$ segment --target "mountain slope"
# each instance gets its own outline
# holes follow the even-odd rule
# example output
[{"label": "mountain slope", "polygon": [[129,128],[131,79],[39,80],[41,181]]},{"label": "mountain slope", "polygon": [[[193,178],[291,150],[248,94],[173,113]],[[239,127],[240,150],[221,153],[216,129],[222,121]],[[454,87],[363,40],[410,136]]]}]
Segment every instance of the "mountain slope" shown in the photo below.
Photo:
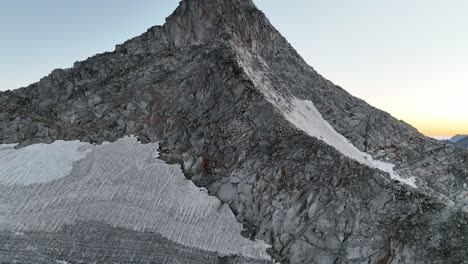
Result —
[{"label": "mountain slope", "polygon": [[229,205],[236,217],[247,228],[242,234],[263,240],[273,246],[269,253],[279,261],[286,263],[390,263],[461,262],[467,257],[468,237],[466,226],[467,204],[468,152],[423,136],[410,126],[352,96],[314,71],[273,27],[250,0],[184,0],[163,26],[153,27],[142,35],[118,46],[115,51],[95,56],[66,70],[56,70],[39,82],[26,88],[0,93],[0,142],[27,145],[60,139],[93,142],[113,141],[125,135],[135,134],[145,143],[160,141],[161,160],[182,165],[185,176]]},{"label": "mountain slope", "polygon": [[468,148],[468,136],[466,135],[458,135],[458,134],[447,140],[442,141],[450,144],[459,146],[464,148]]},{"label": "mountain slope", "polygon": [[458,134],[454,136],[449,139],[450,142],[455,143],[460,140],[464,139],[464,138],[468,137],[468,135],[462,135]]},{"label": "mountain slope", "polygon": [[468,148],[468,136],[466,137],[461,139],[456,142],[455,143],[455,144],[463,147]]}]

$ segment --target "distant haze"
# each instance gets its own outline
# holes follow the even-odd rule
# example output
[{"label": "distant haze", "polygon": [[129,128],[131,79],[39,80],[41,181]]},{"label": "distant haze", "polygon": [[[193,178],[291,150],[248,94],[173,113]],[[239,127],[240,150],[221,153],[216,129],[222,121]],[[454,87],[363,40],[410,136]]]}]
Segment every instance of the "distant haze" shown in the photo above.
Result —
[{"label": "distant haze", "polygon": [[[356,96],[383,110],[411,124],[427,135],[442,136],[457,134],[468,134],[468,108],[465,103],[468,98],[468,26],[468,0],[441,1],[437,0],[390,1],[358,0],[353,1],[325,0],[310,1],[302,0],[254,0],[260,9],[264,11],[272,23],[290,42],[312,67],[327,78]],[[178,0],[97,1],[87,0],[75,1],[49,0],[37,1],[20,0],[4,2],[0,11],[0,33],[2,37],[0,44],[0,90],[19,88],[39,80],[53,69],[71,67],[76,60],[83,60],[94,54],[113,50],[115,45],[142,33],[151,26],[164,23],[164,19],[177,7]]]}]

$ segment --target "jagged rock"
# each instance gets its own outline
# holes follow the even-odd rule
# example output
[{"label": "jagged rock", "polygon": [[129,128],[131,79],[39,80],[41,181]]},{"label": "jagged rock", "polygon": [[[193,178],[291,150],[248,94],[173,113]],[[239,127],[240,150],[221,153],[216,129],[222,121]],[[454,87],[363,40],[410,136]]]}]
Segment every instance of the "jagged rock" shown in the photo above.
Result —
[{"label": "jagged rock", "polygon": [[[167,20],[165,25],[151,28],[145,33],[116,47],[115,51],[94,56],[85,61],[76,63],[72,69],[58,70],[29,87],[0,93],[0,143],[20,143],[20,147],[39,142],[49,143],[58,139],[99,143],[116,140],[124,135],[135,134],[145,143],[160,141],[161,160],[181,165],[186,177],[229,204],[237,219],[246,226],[245,235],[263,240],[273,246],[269,253],[281,263],[463,263],[468,257],[467,200],[463,198],[468,180],[468,151],[427,138],[410,126],[350,95],[344,90],[321,76],[302,59],[250,0],[185,0]],[[305,102],[306,108],[298,120],[309,120],[312,112],[316,114],[312,128],[322,126],[336,138],[342,135],[341,142],[327,142],[326,134],[315,134],[294,122],[295,102]],[[388,170],[369,165],[372,161],[395,164],[394,175]],[[354,153],[370,154],[359,157],[344,153],[338,144]],[[403,183],[414,176],[416,188]]]},{"label": "jagged rock", "polygon": [[456,142],[465,138],[468,137],[468,135],[467,135],[458,134],[454,136],[449,139],[450,142],[456,143]]},{"label": "jagged rock", "polygon": [[468,148],[468,135],[457,135],[453,137],[449,140],[449,142],[462,147],[467,148]]}]

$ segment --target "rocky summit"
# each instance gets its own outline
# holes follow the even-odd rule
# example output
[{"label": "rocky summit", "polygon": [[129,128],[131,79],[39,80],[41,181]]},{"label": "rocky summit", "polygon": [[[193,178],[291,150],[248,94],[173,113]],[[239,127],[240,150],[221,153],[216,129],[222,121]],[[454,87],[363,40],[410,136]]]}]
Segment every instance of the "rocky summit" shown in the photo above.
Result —
[{"label": "rocky summit", "polygon": [[468,151],[424,136],[407,124],[353,96],[320,75],[308,65],[250,0],[184,0],[163,25],[150,28],[147,32],[116,47],[115,51],[97,55],[63,70],[54,70],[50,75],[27,87],[0,93],[0,188],[0,262],[35,263],[395,263],[468,263]]}]

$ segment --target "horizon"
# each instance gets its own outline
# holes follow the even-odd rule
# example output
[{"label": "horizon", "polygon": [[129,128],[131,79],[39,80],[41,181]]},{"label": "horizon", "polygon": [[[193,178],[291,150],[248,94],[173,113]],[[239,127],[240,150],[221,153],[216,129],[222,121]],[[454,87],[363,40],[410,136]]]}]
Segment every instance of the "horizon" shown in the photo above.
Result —
[{"label": "horizon", "polygon": [[[369,0],[360,0],[345,4],[336,0],[311,3],[304,0],[295,0],[285,5],[283,1],[253,0],[258,8],[264,12],[269,20],[292,45],[310,66],[314,67],[320,74],[353,95],[417,128],[422,133],[433,138],[448,137],[458,134],[468,134],[468,108],[463,105],[468,95],[468,78],[464,72],[468,67],[468,35],[464,26],[468,23],[468,19],[463,13],[468,7],[468,3],[459,0],[446,4],[433,0],[426,1],[418,0],[410,3],[400,0],[390,3],[375,3]],[[0,33],[7,37],[0,45],[0,71],[4,74],[0,80],[0,91],[21,88],[38,81],[56,68],[69,68],[76,61],[107,51],[113,51],[115,46],[146,31],[149,27],[162,24],[177,6],[179,1],[173,0],[163,2],[144,0],[132,2],[131,6],[124,0],[96,2],[85,0],[78,3],[49,0],[38,2],[21,0],[6,4],[0,13]]]}]

